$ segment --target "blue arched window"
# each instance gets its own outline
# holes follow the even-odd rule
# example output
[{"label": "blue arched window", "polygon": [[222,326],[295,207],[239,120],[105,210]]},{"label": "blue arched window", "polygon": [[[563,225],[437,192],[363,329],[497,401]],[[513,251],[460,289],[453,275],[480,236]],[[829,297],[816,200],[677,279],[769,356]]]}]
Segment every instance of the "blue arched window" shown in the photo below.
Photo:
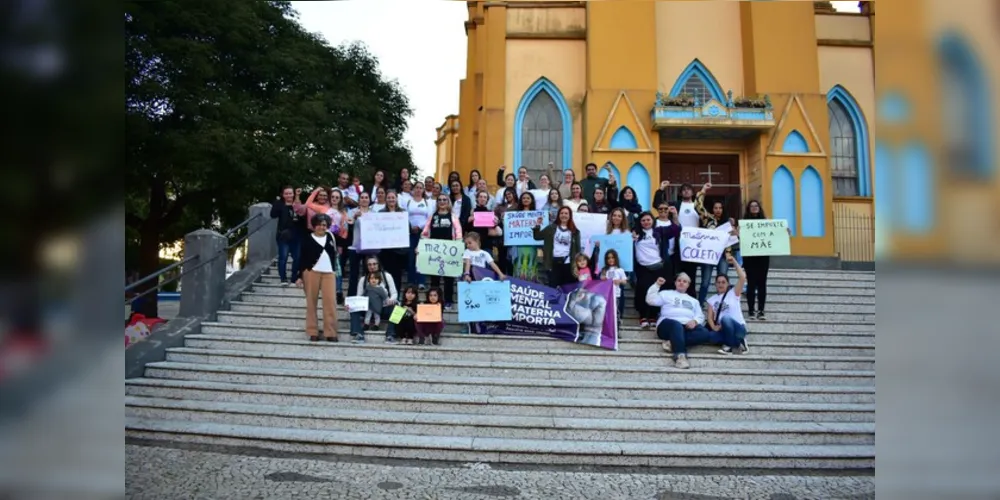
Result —
[{"label": "blue arched window", "polygon": [[866,121],[856,101],[842,86],[836,85],[827,94],[831,144],[830,159],[835,196],[871,196],[869,138]]},{"label": "blue arched window", "polygon": [[800,198],[802,217],[802,237],[823,237],[825,233],[825,224],[826,218],[823,180],[815,168],[809,166],[804,170],[800,184],[801,193]]},{"label": "blue arched window", "polygon": [[780,166],[775,172],[772,178],[771,191],[772,201],[771,218],[787,220],[788,225],[792,235],[797,235],[796,212],[796,198],[795,181],[793,176],[789,170],[784,166]]},{"label": "blue arched window", "polygon": [[981,180],[993,179],[996,169],[993,159],[994,125],[990,117],[992,108],[990,88],[977,56],[958,34],[949,34],[942,38],[939,45],[939,55],[943,71],[943,86],[941,94],[943,101],[943,134],[948,167],[958,176]]},{"label": "blue arched window", "polygon": [[651,202],[651,179],[649,173],[643,164],[636,162],[630,169],[627,175],[627,179],[626,184],[634,189],[638,201],[644,210],[649,210]]},{"label": "blue arched window", "polygon": [[527,167],[533,178],[537,179],[540,174],[546,172],[548,161],[563,170],[572,170],[572,116],[563,95],[551,81],[543,77],[526,90],[520,101],[515,114],[514,131],[514,168]]},{"label": "blue arched window", "polygon": [[670,96],[674,97],[684,94],[690,95],[698,99],[699,103],[703,104],[710,98],[715,99],[722,103],[726,103],[726,96],[718,82],[708,69],[696,58],[682,73],[676,81],[670,92]]},{"label": "blue arched window", "polygon": [[902,174],[900,178],[900,194],[908,201],[905,206],[896,205],[897,215],[894,219],[900,222],[903,229],[912,234],[926,234],[933,228],[934,222],[935,195],[933,189],[933,175],[930,157],[925,147],[917,143],[911,143],[904,148],[899,160]]},{"label": "blue arched window", "polygon": [[638,146],[636,138],[626,126],[620,126],[613,135],[610,141],[610,149],[622,149],[631,150],[638,149]]},{"label": "blue arched window", "polygon": [[782,146],[782,152],[791,153],[808,153],[809,149],[808,144],[804,137],[804,136],[796,130],[794,130],[788,134]]},{"label": "blue arched window", "polygon": [[619,185],[624,181],[620,174],[619,169],[612,163],[608,162],[603,166],[599,169],[598,176],[605,179],[609,179],[610,175],[608,174],[614,173],[615,178]]}]

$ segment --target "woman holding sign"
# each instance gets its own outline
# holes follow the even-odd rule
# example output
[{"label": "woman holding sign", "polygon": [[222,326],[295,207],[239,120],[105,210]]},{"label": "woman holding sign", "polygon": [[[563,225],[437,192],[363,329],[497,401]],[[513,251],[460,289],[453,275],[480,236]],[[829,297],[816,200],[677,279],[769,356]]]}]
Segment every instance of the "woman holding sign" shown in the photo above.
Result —
[{"label": "woman holding sign", "polygon": [[[368,191],[361,191],[358,195],[358,207],[351,210],[348,214],[347,222],[350,228],[351,234],[350,238],[353,243],[348,248],[349,276],[349,285],[354,284],[358,279],[360,261],[363,255],[373,255],[378,253],[378,250],[360,251],[360,234],[359,225],[356,224],[357,220],[371,211],[371,199]],[[359,291],[350,289],[349,294],[354,295]]]},{"label": "woman holding sign", "polygon": [[434,202],[425,198],[425,183],[417,182],[412,190],[412,198],[404,206],[408,214],[411,229],[410,242],[410,251],[407,264],[407,278],[409,282],[417,284],[419,290],[426,290],[425,279],[423,275],[417,273],[416,266],[416,250],[423,229],[434,210]]},{"label": "woman holding sign", "polygon": [[[746,272],[747,282],[747,290],[748,318],[760,320],[766,320],[764,312],[767,290],[767,279],[769,271],[770,261],[769,256],[744,256],[743,261],[743,266]],[[744,219],[768,219],[758,200],[750,200],[745,208]],[[759,297],[759,308],[755,309],[755,307]]]},{"label": "woman holding sign", "polygon": [[[391,249],[384,249],[379,252],[381,261],[385,263],[385,267],[387,271],[394,279],[396,283],[402,284],[402,271],[409,253],[408,248],[393,248]],[[379,212],[406,212],[400,206],[398,200],[398,195],[394,192],[390,191],[386,196],[385,201],[385,207]]]},{"label": "woman holding sign", "polygon": [[639,315],[639,326],[644,329],[654,325],[657,316],[655,308],[642,295],[642,291],[650,289],[659,280],[674,274],[673,262],[669,254],[670,245],[676,246],[680,236],[680,225],[655,227],[654,218],[650,212],[644,212],[639,217],[638,226],[633,229],[634,251],[634,261],[633,266],[636,277],[636,284],[635,307]]},{"label": "woman holding sign", "polygon": [[[556,220],[543,229],[539,228],[544,221],[540,216],[536,225],[533,229],[533,236],[535,240],[543,240],[543,251],[544,265],[549,271],[549,286],[554,288],[575,282],[572,269],[571,257],[580,253],[581,245],[581,235],[573,221],[572,209],[565,206],[559,209]],[[576,183],[575,188],[580,185]]]},{"label": "woman holding sign", "polygon": [[[510,249],[511,254],[510,257],[513,264],[512,274],[520,279],[528,281],[536,281],[538,276],[537,255],[537,246],[515,246]],[[519,198],[519,206],[514,210],[525,211],[535,211],[536,209],[534,196],[529,192],[523,192]]]},{"label": "woman holding sign", "polygon": [[[437,208],[428,220],[422,232],[422,238],[462,241],[463,237],[462,225],[459,219],[453,213],[449,195],[441,194],[436,198]],[[444,283],[444,301],[446,310],[451,310],[455,281],[454,277],[443,277]],[[431,288],[441,287],[442,276],[431,276]],[[458,189],[461,193],[461,185]]]},{"label": "woman holding sign", "polygon": [[[496,205],[494,211],[498,221],[503,221],[505,213],[510,210],[517,210],[517,206],[518,202],[516,192],[514,188],[505,188],[503,191],[503,203]],[[500,266],[506,274],[511,274],[512,270],[511,260],[508,254],[508,247],[504,245],[504,238],[498,238],[496,242],[498,251],[497,253]]]},{"label": "woman holding sign", "polygon": [[[378,276],[377,282],[384,288],[387,298],[384,303],[380,316],[386,318],[390,318],[394,309],[398,302],[396,284],[392,277],[384,271],[377,257],[371,256],[365,259],[365,272],[358,282],[355,297],[362,297],[363,303],[367,303],[368,299],[364,294],[364,284],[369,282],[369,278],[374,275]],[[365,311],[350,311],[351,334],[353,343],[365,343],[365,337],[363,324]],[[386,329],[385,343],[395,343],[395,325],[388,321]]]}]

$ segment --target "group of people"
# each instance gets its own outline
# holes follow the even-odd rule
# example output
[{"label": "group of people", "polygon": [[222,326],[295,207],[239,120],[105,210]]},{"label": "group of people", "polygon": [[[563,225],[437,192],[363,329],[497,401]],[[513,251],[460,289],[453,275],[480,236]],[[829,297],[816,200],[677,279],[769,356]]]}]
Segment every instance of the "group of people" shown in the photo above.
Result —
[{"label": "group of people", "polygon": [[[337,342],[336,304],[343,304],[345,295],[369,297],[368,313],[352,313],[350,333],[354,342],[365,342],[365,330],[378,329],[399,305],[406,311],[397,324],[387,323],[385,342],[439,344],[444,322],[415,322],[419,302],[452,311],[456,278],[420,275],[415,267],[419,242],[423,238],[465,241],[465,273],[459,279],[472,279],[471,267],[490,268],[503,280],[507,275],[530,281],[544,280],[553,287],[590,279],[613,280],[619,320],[624,312],[622,286],[633,286],[639,328],[654,328],[679,367],[687,368],[686,347],[701,343],[721,343],[723,353],[746,352],[746,322],[739,303],[745,287],[750,318],[763,320],[769,257],[740,257],[738,244],[729,248],[715,266],[680,261],[681,226],[715,228],[729,222],[732,234],[739,234],[735,218],[727,217],[721,201],[706,209],[704,199],[712,184],[706,184],[696,194],[692,185],[682,184],[678,200],[668,199],[669,181],[664,181],[653,197],[653,207],[647,211],[630,186],[619,187],[615,176],[599,177],[596,163],[585,165],[586,178],[578,181],[573,170],[566,170],[559,181],[555,179],[550,162],[548,172],[535,181],[524,166],[514,175],[501,166],[497,173],[498,190],[491,192],[482,174],[474,169],[465,183],[452,171],[444,184],[429,178],[413,180],[405,168],[392,183],[385,171],[376,170],[369,186],[343,172],[334,188],[318,187],[302,201],[302,191],[287,186],[273,205],[271,216],[277,220],[278,270],[282,286],[294,284],[304,288],[307,301],[306,331],[311,340],[320,340],[316,302],[322,293],[325,339]],[[574,213],[607,213],[607,234],[630,234],[634,242],[633,273],[623,271],[618,253],[608,250],[598,267],[599,243],[590,254],[584,253],[579,229],[574,225]],[[406,212],[410,227],[410,248],[361,250],[355,224],[369,212]],[[506,246],[503,235],[504,214],[513,211],[541,211],[549,217],[547,226],[539,219],[532,236],[542,245]],[[766,219],[761,203],[751,199],[742,217]],[[474,224],[478,212],[493,213],[493,227]],[[740,278],[735,287],[730,287],[727,271],[732,265]],[[702,286],[696,291],[693,285],[700,269]],[[713,281],[719,294],[706,297]],[[285,272],[289,256],[293,261],[290,276]],[[408,286],[402,287],[404,267]]]}]

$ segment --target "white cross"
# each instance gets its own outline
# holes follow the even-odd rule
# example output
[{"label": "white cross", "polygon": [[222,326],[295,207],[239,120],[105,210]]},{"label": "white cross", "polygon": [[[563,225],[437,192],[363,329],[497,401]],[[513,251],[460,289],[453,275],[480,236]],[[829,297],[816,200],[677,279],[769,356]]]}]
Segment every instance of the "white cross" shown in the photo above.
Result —
[{"label": "white cross", "polygon": [[708,176],[708,182],[712,182],[712,176],[717,175],[721,175],[721,173],[712,171],[711,164],[709,164],[708,166],[708,170],[709,171],[700,173],[700,175],[704,176]]}]

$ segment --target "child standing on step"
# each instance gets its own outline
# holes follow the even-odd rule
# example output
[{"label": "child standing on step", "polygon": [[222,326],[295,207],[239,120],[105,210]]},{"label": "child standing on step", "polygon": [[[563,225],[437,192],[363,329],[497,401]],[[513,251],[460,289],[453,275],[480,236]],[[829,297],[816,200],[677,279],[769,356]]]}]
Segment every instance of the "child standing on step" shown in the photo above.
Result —
[{"label": "child standing on step", "polygon": [[471,268],[475,267],[483,269],[491,269],[496,273],[500,280],[505,280],[506,276],[496,264],[491,254],[486,251],[481,249],[481,235],[475,232],[471,232],[465,236],[464,241],[467,247],[463,254],[464,270],[463,277],[467,283],[472,281]]},{"label": "child standing on step", "polygon": [[585,253],[578,253],[574,260],[573,276],[580,282],[586,282],[593,279],[593,270],[591,269],[590,260]]},{"label": "child standing on step", "polygon": [[406,311],[396,327],[396,331],[400,336],[402,345],[413,345],[416,328],[415,316],[418,303],[418,289],[414,286],[409,286],[403,290],[401,305]]},{"label": "child standing on step", "polygon": [[[417,340],[416,345],[440,345],[440,335],[444,328],[443,313],[442,318],[439,322],[416,322]],[[427,299],[425,304],[440,308],[442,307],[441,292],[439,288],[430,288],[427,293]],[[431,339],[427,340],[428,336]]]},{"label": "child standing on step", "polygon": [[604,260],[604,264],[601,276],[601,280],[611,280],[614,284],[617,319],[619,328],[621,324],[623,311],[622,286],[629,282],[624,270],[620,267],[619,258],[616,250],[611,249],[606,252]]}]

